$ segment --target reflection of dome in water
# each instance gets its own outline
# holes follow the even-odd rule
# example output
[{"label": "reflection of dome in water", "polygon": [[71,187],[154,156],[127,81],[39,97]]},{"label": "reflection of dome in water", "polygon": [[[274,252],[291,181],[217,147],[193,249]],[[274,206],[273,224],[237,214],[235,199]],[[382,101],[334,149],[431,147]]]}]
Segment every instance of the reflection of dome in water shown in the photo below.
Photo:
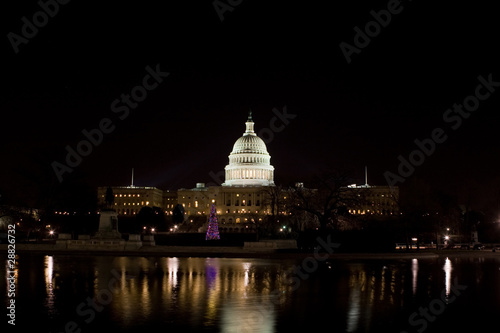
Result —
[{"label": "reflection of dome in water", "polygon": [[274,185],[274,168],[270,163],[270,156],[263,140],[256,135],[254,131],[254,123],[250,112],[246,125],[246,132],[235,143],[232,151],[229,156],[229,163],[225,168],[225,180],[224,186],[265,186]]}]

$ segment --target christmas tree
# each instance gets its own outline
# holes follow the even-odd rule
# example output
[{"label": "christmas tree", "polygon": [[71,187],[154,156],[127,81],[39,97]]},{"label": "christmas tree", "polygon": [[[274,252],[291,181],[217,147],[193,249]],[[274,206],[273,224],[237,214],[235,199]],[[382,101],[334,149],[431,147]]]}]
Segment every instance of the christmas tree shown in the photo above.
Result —
[{"label": "christmas tree", "polygon": [[209,220],[208,229],[206,235],[206,240],[218,240],[220,239],[220,235],[219,235],[217,218],[216,213],[215,206],[216,205],[212,204],[211,209]]}]

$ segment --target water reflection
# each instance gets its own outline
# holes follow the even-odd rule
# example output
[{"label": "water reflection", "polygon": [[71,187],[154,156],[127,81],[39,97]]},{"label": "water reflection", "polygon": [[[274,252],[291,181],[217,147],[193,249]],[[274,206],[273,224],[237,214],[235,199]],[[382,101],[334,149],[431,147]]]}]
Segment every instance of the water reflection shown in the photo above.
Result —
[{"label": "water reflection", "polygon": [[219,258],[207,258],[205,264],[205,276],[207,289],[206,293],[208,294],[207,296],[208,302],[206,311],[204,315],[204,326],[210,326],[214,324],[216,320],[217,309],[221,291],[221,283],[220,278],[222,277],[218,273],[220,269],[219,264]]},{"label": "water reflection", "polygon": [[411,268],[412,272],[412,291],[414,296],[415,296],[417,291],[418,273],[418,259],[412,259],[412,264]]},{"label": "water reflection", "polygon": [[360,300],[361,293],[361,289],[354,286],[350,286],[352,290],[350,294],[348,303],[347,322],[347,332],[354,332],[357,330],[358,322],[360,321],[361,309],[361,298]]},{"label": "water reflection", "polygon": [[[272,289],[286,290],[279,278],[281,270],[279,262],[256,266],[252,260],[212,258],[145,258],[124,257],[115,259],[109,258],[97,258],[89,278],[92,282],[91,297],[102,297],[112,291],[112,301],[104,306],[123,327],[145,325],[155,319],[167,325],[179,325],[188,323],[194,327],[221,327],[228,331],[233,331],[245,322],[247,331],[265,332],[275,325],[275,315],[274,304],[265,304]],[[53,277],[50,272],[54,262],[51,256],[47,260],[46,287],[48,296]],[[113,288],[108,287],[113,283]]]},{"label": "water reflection", "polygon": [[[278,332],[303,330],[310,331],[330,323],[333,331],[361,332],[376,331],[394,331],[394,317],[403,312],[398,320],[401,326],[408,325],[408,315],[440,296],[444,285],[446,298],[453,297],[452,278],[458,277],[460,284],[471,285],[476,282],[489,298],[500,297],[496,286],[493,293],[484,286],[484,281],[498,281],[500,271],[496,262],[493,275],[480,271],[488,263],[455,258],[452,262],[449,258],[359,261],[330,261],[319,264],[318,269],[300,281],[300,287],[295,290],[285,273],[302,262],[295,260],[283,261],[262,259],[133,257],[73,257],[72,256],[34,256],[27,262],[20,258],[18,283],[20,292],[19,301],[26,305],[33,294],[40,295],[30,313],[50,314],[50,319],[58,317],[63,324],[68,320],[74,320],[86,331],[92,331],[83,321],[89,317],[78,317],[75,308],[89,297],[106,301],[101,312],[97,313],[95,321],[121,331],[135,332],[160,326],[166,331]],[[59,326],[43,331],[60,331],[65,329]]]},{"label": "water reflection", "polygon": [[445,265],[444,263],[443,269],[445,272],[445,291],[446,299],[448,299],[450,295],[451,287],[451,277],[452,265],[451,260],[447,257],[445,260]]},{"label": "water reflection", "polygon": [[57,311],[55,307],[54,282],[55,281],[54,276],[54,260],[53,256],[44,256],[44,272],[45,278],[46,294],[45,303],[49,313],[53,313]]},{"label": "water reflection", "polygon": [[[170,288],[176,288],[177,286],[177,272],[179,268],[179,259],[175,257],[171,258],[166,258],[166,263],[168,276],[169,284]],[[192,275],[192,270],[191,273]]]}]

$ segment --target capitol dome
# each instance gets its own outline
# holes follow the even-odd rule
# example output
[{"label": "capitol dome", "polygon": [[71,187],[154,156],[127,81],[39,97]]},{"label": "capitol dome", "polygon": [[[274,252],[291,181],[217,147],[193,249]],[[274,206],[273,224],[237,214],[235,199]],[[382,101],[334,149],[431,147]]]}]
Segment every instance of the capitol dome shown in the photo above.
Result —
[{"label": "capitol dome", "polygon": [[250,112],[246,125],[246,132],[235,143],[232,151],[229,156],[229,163],[225,168],[225,183],[221,184],[224,186],[267,186],[274,185],[274,168],[270,163],[270,158],[266,145],[262,139],[258,137],[254,131],[254,123]]}]

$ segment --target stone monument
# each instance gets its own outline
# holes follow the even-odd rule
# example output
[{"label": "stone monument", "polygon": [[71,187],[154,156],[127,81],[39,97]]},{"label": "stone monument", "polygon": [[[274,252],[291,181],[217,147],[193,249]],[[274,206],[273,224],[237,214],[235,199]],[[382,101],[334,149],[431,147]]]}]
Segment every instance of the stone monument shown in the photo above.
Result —
[{"label": "stone monument", "polygon": [[116,211],[110,210],[104,210],[100,212],[99,224],[99,228],[97,232],[94,237],[96,239],[121,239],[121,235],[118,230],[118,215]]}]

